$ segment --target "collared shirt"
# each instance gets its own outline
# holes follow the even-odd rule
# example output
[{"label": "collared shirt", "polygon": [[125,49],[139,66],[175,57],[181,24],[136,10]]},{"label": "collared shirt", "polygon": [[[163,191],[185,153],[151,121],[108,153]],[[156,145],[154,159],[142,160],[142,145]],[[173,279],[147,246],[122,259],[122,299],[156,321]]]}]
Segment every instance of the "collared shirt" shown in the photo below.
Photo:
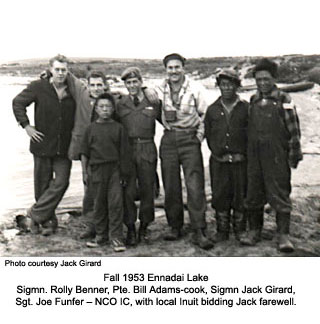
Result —
[{"label": "collared shirt", "polygon": [[53,83],[53,78],[51,77],[49,81],[51,83],[54,88],[56,92],[59,99],[60,100],[61,100],[65,97],[67,96],[67,84],[63,84],[62,86],[58,88],[54,82]]},{"label": "collared shirt", "polygon": [[282,108],[283,120],[286,128],[290,136],[288,143],[289,147],[289,161],[292,161],[294,163],[299,161],[303,159],[300,140],[301,136],[300,126],[295,104],[291,98],[287,93],[282,92],[275,86],[272,92],[268,96],[263,98],[262,93],[259,91],[251,97],[250,104],[251,106],[265,99],[273,99],[277,101],[281,100]]},{"label": "collared shirt", "polygon": [[135,98],[138,98],[140,104],[143,100],[144,98],[145,97],[143,92],[142,91],[136,96],[129,95],[133,102],[134,102]]},{"label": "collared shirt", "polygon": [[249,103],[242,99],[238,98],[235,103],[231,113],[227,113],[220,96],[215,102],[208,107],[205,118],[205,133],[208,145],[211,151],[213,157],[220,158],[227,154],[240,154],[246,157],[247,143],[247,135],[248,117]]},{"label": "collared shirt", "polygon": [[230,116],[231,115],[234,108],[238,103],[240,100],[239,96],[237,95],[236,99],[232,104],[231,106],[226,106],[225,103],[224,104],[222,97],[220,100],[222,106],[224,110],[226,118],[227,118],[227,121],[229,124]]},{"label": "collared shirt", "polygon": [[[196,129],[199,140],[202,140],[204,136],[204,118],[207,107],[207,104],[203,95],[204,90],[202,86],[186,77],[185,80],[179,92],[179,105],[174,104],[172,100],[171,91],[168,79],[164,80],[163,84],[158,88],[159,96],[162,102],[162,119],[163,125],[167,130],[178,129]],[[167,121],[165,117],[165,111],[176,111],[176,121]]]}]

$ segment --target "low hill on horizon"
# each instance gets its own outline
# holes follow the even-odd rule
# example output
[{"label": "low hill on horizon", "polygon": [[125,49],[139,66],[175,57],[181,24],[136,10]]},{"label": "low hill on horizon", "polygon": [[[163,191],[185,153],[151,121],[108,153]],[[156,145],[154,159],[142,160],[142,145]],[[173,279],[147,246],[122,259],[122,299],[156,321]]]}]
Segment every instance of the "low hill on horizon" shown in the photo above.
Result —
[{"label": "low hill on horizon", "polygon": [[[155,78],[164,76],[164,69],[161,59],[118,58],[93,58],[71,57],[70,69],[76,76],[85,78],[90,70],[102,70],[107,76],[119,77],[124,69],[130,66],[135,66],[139,67],[146,78]],[[218,69],[225,67],[233,67],[239,70],[246,66],[248,70],[247,77],[250,77],[250,69],[261,56],[241,56],[239,57],[210,57],[188,58],[185,68],[186,72],[193,75],[195,78],[202,79],[214,75]],[[279,82],[289,83],[293,83],[308,79],[309,71],[320,67],[320,55],[313,55],[291,54],[281,56],[269,57],[279,63]],[[48,67],[48,58],[34,58],[32,59],[18,60],[0,64],[0,75],[21,76],[37,76]]]}]

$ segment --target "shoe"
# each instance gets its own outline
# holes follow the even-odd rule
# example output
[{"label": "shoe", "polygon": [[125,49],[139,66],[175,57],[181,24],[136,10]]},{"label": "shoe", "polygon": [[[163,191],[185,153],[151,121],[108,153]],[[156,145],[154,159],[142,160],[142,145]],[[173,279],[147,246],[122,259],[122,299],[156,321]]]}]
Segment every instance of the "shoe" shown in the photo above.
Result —
[{"label": "shoe", "polygon": [[234,234],[237,241],[241,242],[241,240],[245,239],[246,235],[247,235],[245,231],[243,232],[235,232]]},{"label": "shoe", "polygon": [[215,235],[210,238],[214,243],[216,243],[226,241],[229,239],[229,233],[225,232],[217,232]]},{"label": "shoe", "polygon": [[240,239],[240,243],[243,245],[248,246],[255,246],[257,242],[261,241],[261,231],[257,230],[250,230],[246,236],[244,236]]},{"label": "shoe", "polygon": [[88,227],[84,232],[80,234],[80,239],[94,239],[96,235],[95,231],[94,230],[94,229]]},{"label": "shoe", "polygon": [[138,242],[140,243],[144,243],[148,244],[150,242],[150,238],[148,234],[147,225],[143,224],[141,224],[139,229],[138,236]]},{"label": "shoe", "polygon": [[193,243],[199,246],[201,249],[208,250],[214,247],[214,245],[205,235],[204,231],[201,229],[195,231],[194,236]]},{"label": "shoe", "polygon": [[280,234],[279,236],[278,247],[280,252],[285,252],[289,253],[294,252],[294,247],[292,243],[289,238],[289,235],[287,234]]},{"label": "shoe", "polygon": [[121,239],[113,239],[111,242],[113,249],[116,252],[122,252],[126,250],[126,248],[124,244]]},{"label": "shoe", "polygon": [[169,241],[173,241],[177,240],[182,236],[181,233],[181,229],[176,228],[172,228],[168,230],[167,230],[165,234],[164,235],[164,240]]},{"label": "shoe", "polygon": [[134,224],[132,228],[132,226],[128,227],[128,229],[126,239],[126,245],[129,246],[135,246],[137,244],[136,231],[135,226]]},{"label": "shoe", "polygon": [[41,234],[44,236],[49,236],[53,234],[54,234],[55,231],[54,230],[52,227],[46,227],[48,228],[43,228]]},{"label": "shoe", "polygon": [[40,233],[40,227],[38,223],[31,219],[30,226],[30,231],[32,234],[36,234],[35,235]]},{"label": "shoe", "polygon": [[97,238],[91,241],[86,242],[86,246],[90,248],[95,248],[107,245],[109,242],[108,238],[104,238],[104,237],[102,238]]}]

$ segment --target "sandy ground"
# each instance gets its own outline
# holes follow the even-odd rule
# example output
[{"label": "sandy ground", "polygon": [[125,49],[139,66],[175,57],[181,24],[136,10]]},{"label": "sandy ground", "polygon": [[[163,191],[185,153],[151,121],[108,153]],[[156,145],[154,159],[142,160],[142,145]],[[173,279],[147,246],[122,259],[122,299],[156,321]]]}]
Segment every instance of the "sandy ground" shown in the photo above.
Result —
[{"label": "sandy ground", "polygon": [[[27,234],[19,235],[15,220],[15,215],[21,212],[21,208],[13,208],[5,212],[0,223],[0,256],[153,256],[183,256],[187,257],[200,256],[287,256],[278,252],[275,237],[275,217],[273,211],[269,210],[265,213],[265,222],[262,242],[258,243],[256,247],[241,247],[232,235],[229,241],[217,244],[212,250],[204,251],[191,243],[191,232],[189,224],[188,212],[185,210],[185,234],[178,242],[167,242],[163,240],[163,233],[168,228],[163,208],[157,208],[155,222],[150,226],[151,242],[147,245],[141,244],[134,248],[129,248],[121,254],[115,254],[110,246],[93,249],[86,247],[85,241],[79,239],[79,235],[84,228],[83,218],[81,214],[81,201],[82,191],[80,169],[80,165],[74,165],[72,184],[66,196],[57,211],[59,222],[58,232],[54,235],[49,237]],[[320,121],[320,86],[304,92],[291,94],[297,104],[301,123],[304,160],[292,174],[292,191],[293,209],[291,227],[292,239],[296,247],[296,251],[288,256],[320,256],[320,137],[319,125]],[[210,187],[207,180],[206,189],[208,200],[207,220],[209,234],[215,234],[215,224],[214,213],[209,205]],[[248,98],[251,93],[244,93],[243,97]],[[204,148],[206,160],[209,152]],[[29,193],[29,200],[33,193]],[[210,179],[207,173],[206,180]],[[159,200],[163,200],[163,195]]]}]

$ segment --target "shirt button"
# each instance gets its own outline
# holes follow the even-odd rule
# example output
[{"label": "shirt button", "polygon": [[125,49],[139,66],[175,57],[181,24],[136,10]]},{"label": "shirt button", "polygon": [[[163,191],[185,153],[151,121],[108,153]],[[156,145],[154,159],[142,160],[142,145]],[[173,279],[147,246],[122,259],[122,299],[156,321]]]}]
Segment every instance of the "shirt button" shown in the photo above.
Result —
[{"label": "shirt button", "polygon": [[227,149],[230,147],[227,145],[224,147]]},{"label": "shirt button", "polygon": [[221,113],[222,117],[224,114],[222,111]]},{"label": "shirt button", "polygon": [[229,137],[230,136],[229,133],[226,133],[226,136]]}]

